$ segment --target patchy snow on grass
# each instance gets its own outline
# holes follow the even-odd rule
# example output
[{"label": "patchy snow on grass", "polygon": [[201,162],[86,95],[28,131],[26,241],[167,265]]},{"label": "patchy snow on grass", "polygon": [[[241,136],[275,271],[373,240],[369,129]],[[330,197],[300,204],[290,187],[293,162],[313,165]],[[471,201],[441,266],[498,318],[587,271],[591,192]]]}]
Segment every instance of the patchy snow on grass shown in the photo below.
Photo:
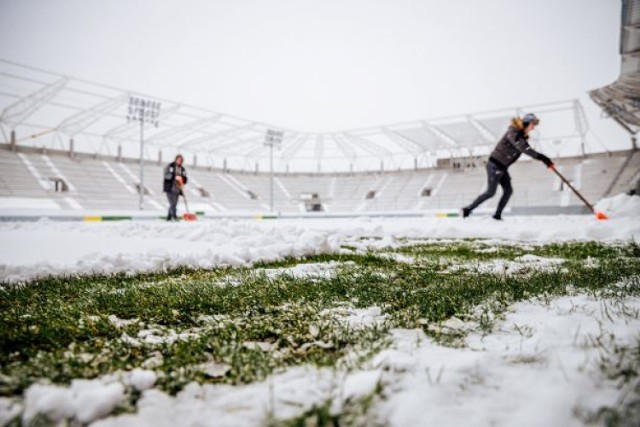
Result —
[{"label": "patchy snow on grass", "polygon": [[153,328],[151,329],[143,329],[138,332],[138,340],[134,340],[139,343],[143,342],[150,345],[154,345],[158,346],[168,344],[172,344],[178,341],[187,341],[191,339],[195,339],[199,337],[199,331],[196,327],[184,332],[177,333],[172,329],[168,329],[166,330],[158,328]]},{"label": "patchy snow on grass", "polygon": [[328,279],[334,276],[338,267],[347,264],[353,264],[353,262],[341,263],[334,261],[324,263],[306,263],[298,264],[293,267],[268,269],[259,269],[255,272],[264,272],[268,277],[273,278],[283,275],[287,275],[296,278],[317,278]]},{"label": "patchy snow on grass", "polygon": [[603,339],[608,336],[617,346],[633,345],[639,337],[640,321],[637,316],[629,315],[640,308],[640,302],[637,298],[624,301],[625,311],[620,302],[595,300],[585,296],[557,298],[548,305],[538,302],[519,302],[490,335],[471,334],[466,338],[468,348],[448,348],[435,344],[420,330],[395,330],[393,347],[376,355],[371,365],[387,372],[382,381],[385,396],[375,408],[380,420],[392,426],[467,425],[494,425],[559,426],[580,425],[604,406],[615,407],[621,392],[615,381],[607,379],[599,369],[601,357],[613,343]]},{"label": "patchy snow on grass", "polygon": [[335,320],[352,328],[360,328],[371,327],[377,325],[381,325],[384,321],[386,317],[382,312],[380,307],[373,306],[371,307],[362,309],[358,309],[351,307],[339,307],[330,309],[326,309],[319,313],[321,316]]},{"label": "patchy snow on grass", "polygon": [[[586,422],[603,407],[616,407],[621,391],[616,381],[607,378],[600,368],[613,348],[633,345],[638,340],[640,300],[632,297],[622,301],[596,300],[585,295],[558,298],[548,303],[532,301],[515,304],[503,320],[497,323],[493,332],[487,335],[469,332],[464,349],[437,345],[420,330],[392,330],[392,346],[379,353],[359,368],[351,371],[338,368],[294,367],[273,375],[264,381],[239,386],[190,383],[174,397],[152,387],[157,378],[152,371],[139,369],[94,380],[74,380],[69,387],[34,384],[25,393],[23,421],[28,423],[38,414],[44,414],[54,421],[69,419],[99,427],[198,425],[234,426],[260,426],[272,421],[290,420],[313,408],[328,405],[332,413],[339,414],[349,405],[371,396],[375,399],[366,416],[378,423],[393,426],[425,426],[434,425],[555,426],[580,425]],[[109,415],[122,401],[129,386],[142,393],[133,414]],[[342,317],[346,319],[364,318],[379,319],[382,314],[380,308],[372,307]],[[202,372],[212,377],[224,375],[230,368],[227,364],[202,365]],[[16,414],[15,404],[2,399],[0,407]],[[447,327],[468,329],[464,322],[449,319]]]},{"label": "patchy snow on grass", "polygon": [[527,254],[516,258],[512,261],[500,259],[485,261],[480,261],[457,264],[449,267],[448,272],[463,271],[472,271],[480,273],[499,274],[507,275],[514,274],[520,274],[529,271],[552,271],[567,261],[560,258],[552,258],[536,256],[531,254]]},{"label": "patchy snow on grass", "polygon": [[[638,340],[640,300],[629,297],[623,301],[599,300],[577,295],[552,300],[549,305],[534,301],[515,304],[503,320],[498,321],[492,334],[479,334],[475,324],[452,317],[436,325],[422,324],[429,332],[458,334],[463,348],[444,347],[429,338],[422,330],[392,330],[392,346],[354,370],[300,366],[277,372],[264,381],[239,386],[192,383],[173,396],[154,388],[161,372],[153,372],[165,364],[162,347],[199,336],[197,327],[179,333],[170,328],[146,323],[135,335],[129,329],[137,320],[108,316],[122,341],[133,347],[149,346],[155,351],[134,371],[92,380],[74,380],[66,387],[37,382],[27,389],[22,403],[0,398],[0,424],[20,414],[25,424],[44,414],[55,423],[65,420],[97,426],[264,425],[273,420],[288,420],[327,403],[335,415],[355,400],[376,395],[370,409],[377,423],[394,426],[447,425],[542,425],[559,426],[581,424],[602,406],[615,406],[621,393],[615,382],[607,378],[598,365],[612,354],[605,350],[633,345]],[[508,217],[503,223],[484,218],[414,219],[408,225],[406,220],[307,220],[260,223],[233,221],[204,221],[176,224],[152,223],[86,224],[72,223],[0,224],[0,238],[13,244],[0,247],[0,281],[17,282],[44,275],[155,271],[179,267],[249,266],[256,262],[342,251],[341,244],[361,252],[404,246],[403,237],[442,243],[436,239],[484,238],[482,245],[499,245],[515,241],[532,245],[544,242],[584,240],[613,241],[640,239],[640,222],[632,216],[603,221],[585,217],[528,218]],[[331,348],[332,343],[321,341],[320,329],[326,324],[338,324],[357,330],[385,325],[384,305],[355,309],[356,300],[324,310],[317,324],[309,326],[310,340],[301,346],[302,351],[310,347]],[[457,269],[505,274],[564,269],[565,259],[523,255],[511,261],[502,259],[450,266],[449,271]],[[344,263],[330,262],[260,270],[269,277],[332,278]],[[198,367],[205,377],[218,378],[227,375],[232,365],[209,361]],[[113,415],[133,391],[141,393],[133,414]],[[269,342],[244,341],[242,347],[263,352],[276,351]],[[208,323],[232,321],[228,317],[204,314],[196,318],[204,329]],[[397,261],[412,263],[413,258],[387,252],[376,252]],[[599,260],[589,258],[584,264],[598,266]],[[632,281],[619,286],[638,286]]]}]

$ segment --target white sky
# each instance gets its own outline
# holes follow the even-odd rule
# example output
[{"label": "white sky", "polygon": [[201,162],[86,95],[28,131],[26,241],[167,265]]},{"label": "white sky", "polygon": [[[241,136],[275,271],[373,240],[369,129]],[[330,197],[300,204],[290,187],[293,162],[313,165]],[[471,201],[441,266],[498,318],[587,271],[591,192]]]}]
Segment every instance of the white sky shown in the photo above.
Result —
[{"label": "white sky", "polygon": [[610,83],[619,75],[620,0],[461,0],[453,1],[437,0],[184,0],[180,1],[124,0],[0,0],[0,57],[68,75],[303,131],[325,132],[582,97],[592,130],[610,145],[629,146],[629,138],[610,119],[600,119],[600,112],[586,96],[587,91]]}]

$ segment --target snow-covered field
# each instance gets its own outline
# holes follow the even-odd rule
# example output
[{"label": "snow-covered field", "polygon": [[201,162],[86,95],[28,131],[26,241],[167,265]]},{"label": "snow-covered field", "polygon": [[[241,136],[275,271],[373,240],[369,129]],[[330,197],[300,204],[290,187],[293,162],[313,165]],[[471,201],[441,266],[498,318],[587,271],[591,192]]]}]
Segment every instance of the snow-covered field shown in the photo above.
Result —
[{"label": "snow-covered field", "polygon": [[277,259],[338,251],[341,244],[362,246],[361,237],[383,238],[376,246],[387,246],[399,238],[445,238],[454,239],[477,238],[539,243],[582,240],[611,241],[640,240],[640,208],[636,215],[615,217],[606,221],[598,221],[592,216],[530,217],[507,217],[502,223],[485,217],[463,219],[457,218],[355,219],[314,219],[253,221],[239,220],[203,220],[178,224],[146,221],[137,222],[99,223],[41,221],[33,223],[0,223],[0,237],[4,244],[0,248],[0,280],[14,282],[45,275],[154,271],[184,266],[199,268],[209,268],[225,265],[236,266]]},{"label": "snow-covered field", "polygon": [[[557,294],[542,292],[507,303],[490,299],[473,308],[467,318],[450,317],[436,322],[419,319],[415,328],[390,327],[396,314],[385,303],[358,308],[343,303],[318,311],[319,321],[303,326],[310,341],[295,348],[295,352],[331,349],[334,344],[321,336],[326,325],[348,331],[383,330],[387,340],[381,349],[373,346],[362,360],[357,349],[348,350],[335,366],[319,367],[309,362],[275,370],[266,378],[237,385],[191,382],[172,395],[156,386],[165,374],[157,370],[163,361],[157,347],[198,338],[207,328],[191,328],[180,333],[151,325],[134,328],[141,320],[108,317],[112,325],[122,331],[136,330],[137,337],[123,332],[119,345],[156,351],[140,366],[56,385],[41,380],[27,387],[23,396],[0,397],[0,426],[18,417],[26,423],[44,416],[52,421],[71,420],[97,426],[255,426],[294,420],[340,414],[341,425],[425,426],[429,425],[564,426],[604,422],[602,408],[637,408],[622,418],[632,426],[637,415],[638,377],[640,342],[639,276],[635,273],[598,291],[575,290],[568,284]],[[640,199],[624,197],[603,201],[597,209],[605,209],[612,219],[599,221],[593,216],[509,217],[501,222],[486,218],[339,219],[270,221],[210,220],[173,224],[158,222],[83,223],[43,221],[32,223],[0,223],[0,279],[8,290],[27,280],[50,275],[168,271],[182,266],[209,269],[222,266],[239,267],[323,254],[334,256],[372,253],[401,265],[440,265],[438,274],[455,277],[496,277],[505,282],[510,276],[526,285],[529,274],[540,274],[544,277],[572,277],[572,268],[597,269],[605,258],[565,259],[569,252],[552,256],[533,255],[534,249],[565,242],[598,242],[615,247],[640,240]],[[355,269],[358,262],[329,260],[249,270],[267,281],[312,279],[321,282],[346,273],[354,281],[367,272]],[[463,239],[480,239],[474,257],[467,259],[424,256],[406,249],[416,244],[459,245]],[[240,347],[279,358],[287,357],[287,349],[265,341],[246,341]],[[213,360],[198,366],[211,378],[222,378],[233,369],[228,363]],[[396,268],[391,264],[373,275],[383,284]],[[232,275],[221,286],[239,286],[246,277]],[[230,317],[203,316],[203,322],[230,322]],[[617,373],[627,367],[637,372],[624,382]],[[516,251],[507,260],[495,255],[503,249]],[[134,390],[140,396],[133,407],[126,407]],[[125,407],[127,414],[113,415],[114,410]],[[87,362],[96,356],[82,353]],[[628,263],[637,266],[637,254]]]}]

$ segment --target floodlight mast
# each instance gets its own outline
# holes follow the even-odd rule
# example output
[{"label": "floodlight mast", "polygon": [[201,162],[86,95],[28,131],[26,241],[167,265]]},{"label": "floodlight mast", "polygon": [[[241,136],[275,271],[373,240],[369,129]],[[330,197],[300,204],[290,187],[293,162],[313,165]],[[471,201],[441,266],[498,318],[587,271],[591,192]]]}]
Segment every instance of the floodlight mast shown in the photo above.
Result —
[{"label": "floodlight mast", "polygon": [[144,210],[144,127],[145,123],[153,124],[156,127],[158,127],[161,104],[160,102],[131,96],[129,100],[129,111],[127,117],[128,121],[140,121],[140,157],[139,162],[140,170],[139,197],[139,210]]},{"label": "floodlight mast", "polygon": [[264,145],[270,147],[270,212],[274,211],[274,182],[273,159],[273,150],[274,146],[279,148],[282,142],[284,136],[284,132],[270,129],[268,129],[265,136],[265,141]]}]

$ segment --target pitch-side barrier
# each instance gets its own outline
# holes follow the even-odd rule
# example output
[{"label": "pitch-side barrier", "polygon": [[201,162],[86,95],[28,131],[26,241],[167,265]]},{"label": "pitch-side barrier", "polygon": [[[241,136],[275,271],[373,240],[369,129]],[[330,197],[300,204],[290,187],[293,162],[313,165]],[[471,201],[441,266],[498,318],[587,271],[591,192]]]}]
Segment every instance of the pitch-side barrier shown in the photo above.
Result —
[{"label": "pitch-side barrier", "polygon": [[[200,220],[220,220],[224,219],[239,220],[307,219],[337,219],[360,218],[455,218],[461,216],[458,209],[446,209],[444,210],[397,211],[343,212],[285,212],[281,213],[259,212],[214,212],[196,211],[195,213]],[[51,211],[42,211],[36,210],[24,211],[13,210],[9,211],[0,211],[0,222],[59,221],[103,222],[124,221],[158,221],[166,219],[166,213],[159,211],[129,211],[105,212]],[[522,216],[535,215],[581,215],[592,213],[583,206],[550,206],[548,207],[514,207],[505,209],[505,214]],[[474,216],[487,215],[493,214],[493,210],[489,208],[474,211]]]}]

